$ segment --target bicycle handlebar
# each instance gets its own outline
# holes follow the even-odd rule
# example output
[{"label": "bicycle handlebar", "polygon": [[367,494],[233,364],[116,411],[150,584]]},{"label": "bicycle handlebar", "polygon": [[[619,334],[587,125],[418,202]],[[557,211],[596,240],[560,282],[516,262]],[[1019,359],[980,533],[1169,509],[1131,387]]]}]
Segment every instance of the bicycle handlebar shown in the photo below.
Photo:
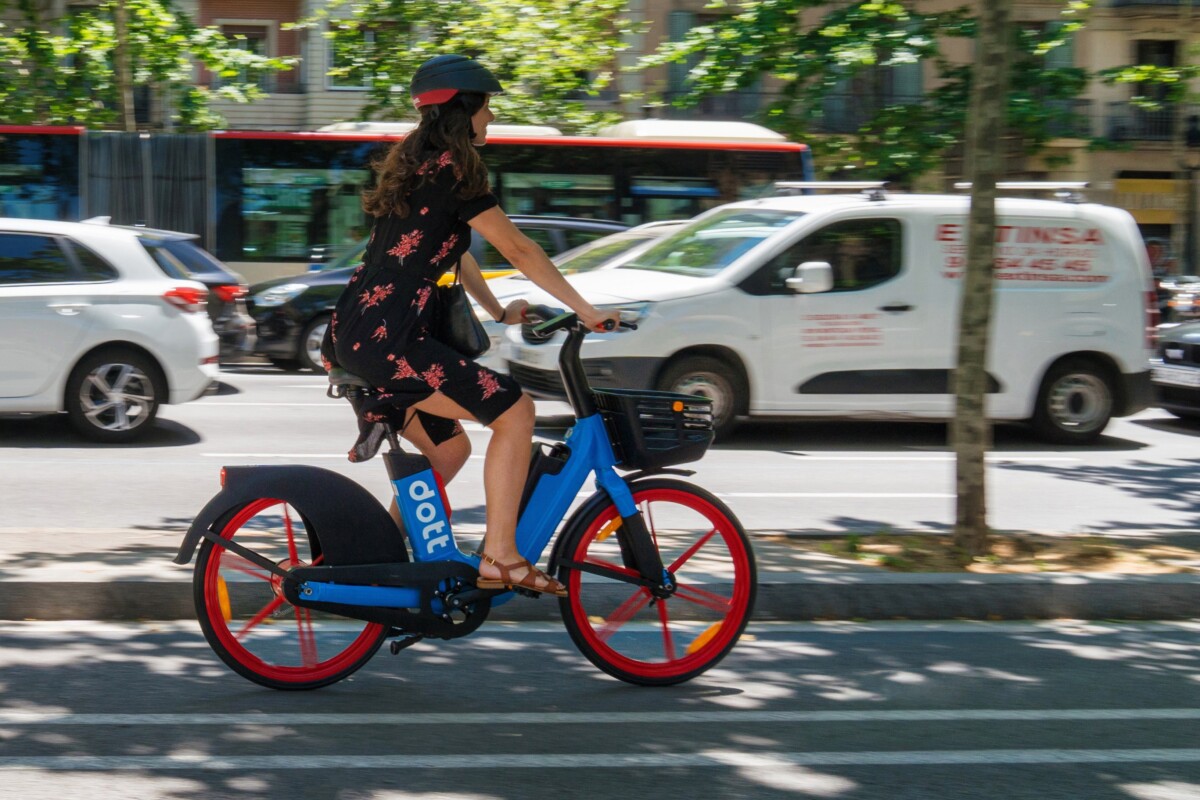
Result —
[{"label": "bicycle handlebar", "polygon": [[[525,308],[522,315],[525,320],[533,325],[531,332],[533,336],[539,339],[548,339],[556,331],[574,327],[579,322],[577,313],[544,305],[530,305]],[[638,325],[621,320],[618,325],[622,328],[636,330]],[[606,320],[604,332],[611,332],[614,328],[612,320]]]}]

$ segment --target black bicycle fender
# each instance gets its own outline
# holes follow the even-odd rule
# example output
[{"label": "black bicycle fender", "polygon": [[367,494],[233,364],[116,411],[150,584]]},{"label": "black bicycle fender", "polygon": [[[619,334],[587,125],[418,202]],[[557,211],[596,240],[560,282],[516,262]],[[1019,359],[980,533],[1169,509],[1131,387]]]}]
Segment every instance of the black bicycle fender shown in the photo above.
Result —
[{"label": "black bicycle fender", "polygon": [[336,472],[306,465],[226,466],[223,489],[208,502],[191,524],[174,559],[177,564],[189,564],[205,531],[212,530],[230,512],[244,503],[260,498],[273,498],[289,503],[316,531],[327,565],[348,565],[407,561],[408,557],[402,536],[391,516],[370,493],[358,484]]}]

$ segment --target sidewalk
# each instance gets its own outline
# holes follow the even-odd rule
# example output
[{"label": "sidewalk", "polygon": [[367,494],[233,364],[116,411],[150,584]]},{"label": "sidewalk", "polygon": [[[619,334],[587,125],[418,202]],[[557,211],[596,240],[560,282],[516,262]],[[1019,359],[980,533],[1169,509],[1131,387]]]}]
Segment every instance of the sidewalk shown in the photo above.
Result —
[{"label": "sidewalk", "polygon": [[[954,573],[888,573],[853,562],[835,561],[806,552],[764,532],[750,532],[759,566],[759,591],[754,618],[765,620],[858,619],[1179,619],[1200,617],[1200,574],[1135,575],[1129,574],[1056,573],[985,575]],[[190,568],[172,563],[183,531],[121,530],[94,532],[0,530],[0,620],[104,619],[119,620],[195,619]],[[494,609],[493,620],[558,620],[558,603],[518,599]]]}]

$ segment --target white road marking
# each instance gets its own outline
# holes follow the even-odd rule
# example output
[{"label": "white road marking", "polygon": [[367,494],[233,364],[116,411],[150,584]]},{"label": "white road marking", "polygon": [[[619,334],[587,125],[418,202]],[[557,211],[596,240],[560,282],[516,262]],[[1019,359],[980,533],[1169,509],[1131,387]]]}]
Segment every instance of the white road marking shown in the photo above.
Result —
[{"label": "white road marking", "polygon": [[[564,712],[514,713],[505,715],[507,725],[669,724],[810,723],[1013,721],[1028,722],[1081,721],[1200,720],[1200,708],[1140,708],[1136,709],[926,709],[791,711]],[[483,713],[156,713],[146,714],[122,713],[98,714],[9,710],[0,712],[0,725],[163,726],[216,725],[220,726],[289,725],[457,725],[488,724],[495,715]]]},{"label": "white road marking", "polygon": [[821,499],[826,498],[888,499],[942,499],[957,497],[952,493],[876,493],[848,492],[829,492],[825,493],[807,492],[716,492],[718,497],[763,498]]},{"label": "white road marking", "polygon": [[[956,456],[952,454],[941,456],[875,456],[871,455],[851,456],[810,455],[802,453],[788,453],[791,458],[808,462],[908,462],[947,463],[956,461]],[[1083,459],[1076,457],[1011,455],[1002,453],[990,453],[985,455],[985,460],[989,461],[1023,463],[1081,463]]]},{"label": "white road marking", "polygon": [[475,769],[586,768],[651,768],[684,767],[767,768],[786,766],[876,766],[899,767],[938,765],[979,765],[1086,764],[1200,762],[1200,749],[1145,749],[1007,749],[920,751],[779,752],[763,751],[749,752],[721,749],[693,753],[479,754],[447,755],[396,754],[392,755],[297,755],[227,756],[196,753],[159,756],[24,756],[0,758],[0,771],[35,770],[154,770],[248,771],[277,770],[418,769],[451,770]]}]

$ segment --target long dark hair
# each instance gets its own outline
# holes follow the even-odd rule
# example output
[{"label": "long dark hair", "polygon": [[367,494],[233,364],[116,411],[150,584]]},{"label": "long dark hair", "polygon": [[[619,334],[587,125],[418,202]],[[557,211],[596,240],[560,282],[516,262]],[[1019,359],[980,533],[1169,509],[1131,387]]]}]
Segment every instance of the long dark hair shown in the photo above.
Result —
[{"label": "long dark hair", "polygon": [[428,179],[432,173],[418,174],[418,168],[432,156],[448,150],[460,183],[460,195],[467,200],[489,192],[487,169],[472,143],[475,135],[469,119],[484,106],[486,95],[472,92],[460,92],[447,103],[420,108],[421,118],[417,127],[400,141],[391,146],[382,158],[371,164],[378,176],[377,184],[363,193],[362,205],[365,212],[379,218],[394,213],[404,218],[409,212],[408,196],[412,190]]}]

